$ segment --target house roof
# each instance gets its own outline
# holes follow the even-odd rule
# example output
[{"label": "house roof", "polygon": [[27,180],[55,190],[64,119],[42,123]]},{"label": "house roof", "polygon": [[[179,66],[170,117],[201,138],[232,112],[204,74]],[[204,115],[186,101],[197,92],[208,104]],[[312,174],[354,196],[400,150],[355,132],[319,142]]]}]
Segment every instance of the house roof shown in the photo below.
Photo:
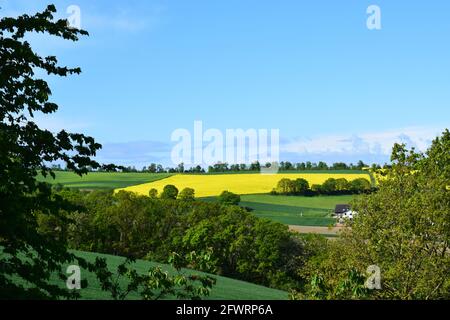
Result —
[{"label": "house roof", "polygon": [[339,204],[337,205],[336,205],[335,209],[335,213],[344,213],[348,211],[350,211],[350,205],[346,204]]}]

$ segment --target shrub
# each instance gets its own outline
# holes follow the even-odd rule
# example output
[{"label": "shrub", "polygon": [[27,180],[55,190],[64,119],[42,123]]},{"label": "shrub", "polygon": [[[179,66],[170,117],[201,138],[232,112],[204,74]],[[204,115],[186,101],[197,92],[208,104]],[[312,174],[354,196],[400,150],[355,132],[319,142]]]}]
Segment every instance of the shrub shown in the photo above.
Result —
[{"label": "shrub", "polygon": [[350,189],[350,184],[347,179],[343,178],[338,178],[340,179],[336,179],[336,191],[341,192],[348,192]]},{"label": "shrub", "polygon": [[300,179],[295,180],[294,183],[294,193],[298,195],[305,195],[308,193],[309,189],[309,183],[307,180],[299,178]]},{"label": "shrub", "polygon": [[284,194],[284,195],[293,193],[295,189],[295,185],[293,181],[289,179],[285,178],[279,181],[276,188],[276,192],[279,194]]},{"label": "shrub", "polygon": [[178,198],[179,200],[186,201],[194,201],[195,199],[195,190],[191,188],[185,188],[179,193]]},{"label": "shrub", "polygon": [[154,188],[153,188],[149,190],[149,197],[153,199],[156,199],[158,195],[158,190]]},{"label": "shrub", "polygon": [[328,178],[322,185],[321,192],[327,194],[334,194],[337,186],[336,179],[332,178]]},{"label": "shrub", "polygon": [[240,196],[231,192],[227,191],[223,191],[219,197],[218,198],[219,203],[227,205],[239,205],[239,204],[241,200]]},{"label": "shrub", "polygon": [[164,188],[162,193],[161,194],[161,199],[173,199],[173,200],[177,199],[177,198],[179,191],[174,185],[166,185]]},{"label": "shrub", "polygon": [[272,190],[270,194],[275,195],[301,195],[305,196],[320,195],[353,194],[366,193],[372,191],[371,183],[366,179],[362,178],[356,179],[351,182],[344,178],[337,179],[331,178],[327,179],[322,185],[314,184],[310,187],[308,181],[304,179],[298,179],[294,181],[283,177],[278,183],[276,188]]},{"label": "shrub", "polygon": [[362,193],[367,192],[371,190],[371,184],[368,180],[363,178],[359,178],[352,181],[350,185],[350,189],[355,193]]}]

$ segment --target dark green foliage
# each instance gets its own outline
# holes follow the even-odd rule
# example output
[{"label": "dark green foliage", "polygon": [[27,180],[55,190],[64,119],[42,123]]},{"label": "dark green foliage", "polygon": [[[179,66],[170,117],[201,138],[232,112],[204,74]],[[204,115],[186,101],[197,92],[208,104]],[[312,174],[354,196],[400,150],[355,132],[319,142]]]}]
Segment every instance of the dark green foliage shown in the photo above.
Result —
[{"label": "dark green foliage", "polygon": [[364,178],[359,178],[349,182],[344,178],[337,179],[331,178],[327,179],[322,185],[315,184],[310,187],[308,181],[303,179],[291,180],[283,177],[278,183],[275,189],[270,193],[273,195],[298,195],[303,196],[326,195],[349,195],[354,194],[369,193],[374,190],[370,181]]},{"label": "dark green foliage", "polygon": [[[52,93],[46,81],[38,78],[37,74],[45,73],[63,77],[81,72],[80,68],[70,68],[59,66],[56,57],[40,57],[24,39],[28,33],[39,32],[77,42],[79,35],[88,35],[85,31],[68,28],[66,20],[54,20],[55,7],[51,5],[44,11],[31,16],[23,15],[16,18],[1,18],[0,23],[0,219],[0,247],[2,251],[0,255],[0,298],[44,298],[72,297],[68,292],[48,283],[51,272],[58,272],[62,280],[65,276],[61,271],[61,264],[73,260],[73,256],[67,252],[62,236],[56,239],[37,232],[36,213],[57,219],[59,209],[68,205],[57,196],[52,196],[50,188],[47,184],[35,181],[38,172],[45,176],[54,174],[46,163],[58,160],[65,162],[68,169],[80,174],[85,173],[88,167],[98,168],[100,164],[90,159],[101,146],[90,137],[80,134],[63,131],[56,134],[39,128],[33,119],[35,113],[49,114],[58,110],[58,106],[49,100]],[[12,282],[9,276],[19,276],[27,285],[25,286]]]},{"label": "dark green foliage", "polygon": [[[67,277],[61,266],[72,263],[101,275],[101,269],[67,252],[67,241],[72,245],[90,249],[94,246],[106,248],[109,240],[118,235],[124,244],[133,243],[132,239],[125,237],[144,236],[136,234],[129,235],[123,228],[134,222],[132,203],[122,202],[124,223],[115,231],[109,224],[109,217],[101,216],[94,222],[88,212],[98,210],[112,204],[110,195],[95,193],[87,195],[65,190],[59,185],[52,187],[45,182],[36,180],[37,176],[55,178],[53,170],[61,167],[48,164],[57,161],[64,161],[66,169],[81,175],[95,169],[106,171],[116,171],[116,165],[101,165],[91,159],[101,147],[93,138],[81,134],[62,131],[56,134],[42,129],[33,121],[35,113],[49,114],[57,111],[59,106],[49,100],[52,93],[47,83],[35,75],[44,73],[63,77],[81,72],[80,68],[70,68],[59,66],[56,57],[40,57],[24,39],[28,33],[37,32],[76,41],[79,35],[88,35],[86,31],[69,28],[66,20],[54,20],[55,7],[51,4],[46,10],[33,16],[23,15],[16,18],[1,18],[0,23],[0,215],[0,299],[42,299],[75,298],[79,295],[49,281],[55,273],[63,284]],[[181,284],[182,289],[193,288],[188,280],[167,278],[164,291]],[[155,272],[144,279],[149,289],[149,282],[157,279],[162,273]],[[126,248],[120,242],[111,250],[136,251],[136,247]],[[97,237],[92,230],[100,232],[104,237]],[[201,290],[193,294],[195,298],[205,291]]]},{"label": "dark green foliage", "polygon": [[343,178],[340,178],[335,180],[335,191],[340,192],[345,192],[349,190],[350,190],[350,184],[347,179]]},{"label": "dark green foliage", "polygon": [[[269,162],[265,164],[266,169],[278,164],[279,172],[306,171],[322,172],[325,171],[344,171],[347,173],[356,173],[364,168],[369,166],[360,160],[357,165],[342,163],[335,163],[330,166],[326,163],[322,161],[315,163],[310,162],[292,163],[288,161],[282,161],[278,163],[274,162],[274,163]],[[208,173],[218,173],[257,172],[261,171],[261,165],[258,161],[249,165],[243,164],[216,163],[208,168]],[[193,168],[188,172],[200,172],[201,168]],[[379,165],[374,164],[375,167]]]},{"label": "dark green foliage", "polygon": [[179,193],[178,198],[179,200],[186,201],[194,201],[195,199],[195,190],[191,188],[185,188]]},{"label": "dark green foliage", "polygon": [[294,193],[298,195],[305,195],[308,193],[309,189],[309,183],[307,180],[299,178],[294,181]]},{"label": "dark green foliage", "polygon": [[162,193],[161,194],[161,199],[173,199],[173,200],[177,199],[179,191],[174,185],[166,185],[164,188]]},{"label": "dark green foliage", "polygon": [[[362,195],[355,200],[353,207],[358,214],[347,231],[338,239],[327,244],[300,272],[311,279],[305,293],[296,293],[296,298],[347,299],[422,300],[450,298],[450,169],[450,133],[447,129],[440,138],[435,139],[425,154],[417,153],[414,149],[409,150],[403,145],[395,144],[391,158],[393,165],[385,170],[386,177],[380,181],[379,189],[376,193]],[[369,266],[377,266],[381,273],[381,290],[365,290],[364,283],[368,276],[367,270]]]},{"label": "dark green foliage", "polygon": [[218,202],[225,205],[239,205],[239,204],[241,200],[240,196],[231,192],[227,191],[223,191],[219,196],[218,198]]},{"label": "dark green foliage", "polygon": [[[62,221],[41,219],[40,230],[55,233],[65,238],[71,248],[76,249],[137,258],[143,258],[162,263],[166,262],[171,252],[176,252],[181,257],[185,257],[193,252],[209,254],[209,264],[184,260],[183,266],[193,269],[221,275],[268,286],[284,289],[298,281],[297,275],[290,266],[296,265],[297,255],[301,255],[303,246],[294,234],[290,233],[287,226],[258,218],[238,206],[194,201],[184,201],[168,199],[154,199],[122,191],[114,195],[109,192],[97,192],[87,193],[65,190],[59,194],[84,209],[64,213],[73,221],[63,228]],[[60,228],[66,230],[61,233],[57,232]]]},{"label": "dark green foliage", "polygon": [[[116,272],[111,272],[108,267],[105,259],[97,259],[95,265],[97,276],[103,290],[110,292],[112,300],[125,300],[130,294],[135,293],[139,294],[143,300],[159,300],[171,297],[184,300],[200,300],[204,297],[209,296],[211,289],[216,284],[216,279],[207,275],[203,275],[187,274],[182,271],[178,255],[172,254],[169,260],[177,274],[172,275],[162,270],[161,267],[153,267],[144,275],[139,273],[131,266],[136,262],[132,258],[127,260],[118,266]],[[206,255],[200,257],[195,254],[191,254],[184,258],[190,261],[207,261],[210,257]],[[121,284],[124,278],[127,280],[125,285]]]},{"label": "dark green foliage", "polygon": [[153,199],[156,199],[158,195],[158,190],[154,188],[153,188],[149,190],[149,197]]},{"label": "dark green foliage", "polygon": [[367,180],[363,178],[359,178],[352,181],[351,180],[350,186],[350,190],[355,193],[365,193],[370,191],[372,187],[371,188],[371,183]]},{"label": "dark green foliage", "polygon": [[334,194],[336,191],[336,179],[332,178],[329,178],[323,183],[321,188],[321,192],[325,194]]},{"label": "dark green foliage", "polygon": [[294,191],[294,183],[292,180],[285,178],[284,178],[279,181],[275,190],[275,193],[278,194],[285,194],[283,195],[292,194]]}]

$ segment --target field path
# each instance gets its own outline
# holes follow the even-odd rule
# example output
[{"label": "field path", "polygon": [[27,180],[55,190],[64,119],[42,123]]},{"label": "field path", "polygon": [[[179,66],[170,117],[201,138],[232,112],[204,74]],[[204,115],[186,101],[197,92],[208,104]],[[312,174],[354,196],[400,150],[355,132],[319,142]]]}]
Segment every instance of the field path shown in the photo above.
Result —
[{"label": "field path", "polygon": [[293,231],[303,234],[317,234],[335,236],[339,234],[345,227],[341,226],[339,226],[331,228],[327,227],[307,226],[298,226],[290,225],[289,228],[292,232]]}]

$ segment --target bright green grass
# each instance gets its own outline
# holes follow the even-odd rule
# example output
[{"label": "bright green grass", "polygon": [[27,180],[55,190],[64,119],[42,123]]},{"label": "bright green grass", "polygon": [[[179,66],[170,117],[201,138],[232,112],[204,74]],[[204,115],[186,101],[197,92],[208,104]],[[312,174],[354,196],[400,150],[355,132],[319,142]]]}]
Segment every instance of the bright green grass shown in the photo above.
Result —
[{"label": "bright green grass", "polygon": [[245,202],[255,202],[267,204],[283,205],[287,206],[302,207],[314,208],[319,209],[328,209],[330,210],[335,208],[336,204],[347,204],[355,197],[351,195],[327,196],[314,196],[310,197],[298,196],[285,196],[271,195],[261,194],[259,195],[242,195],[241,200]]},{"label": "bright green grass", "polygon": [[171,174],[133,173],[120,173],[98,172],[92,172],[81,177],[72,172],[56,171],[56,179],[52,179],[51,177],[44,178],[40,175],[37,180],[48,182],[52,184],[61,184],[65,187],[83,189],[113,189],[126,187],[160,180],[171,176]]},{"label": "bright green grass", "polygon": [[334,225],[337,221],[330,216],[337,204],[348,204],[353,198],[353,196],[320,196],[312,197],[290,196],[256,195],[242,195],[240,206],[252,208],[255,215],[262,218],[267,218],[281,223],[290,225],[313,226],[327,226]]},{"label": "bright green grass", "polygon": [[[288,294],[282,291],[268,288],[245,282],[223,277],[214,276],[217,280],[216,284],[213,288],[210,296],[206,299],[211,300],[288,300]],[[87,271],[82,270],[81,275],[83,280],[88,280],[88,287],[80,291],[81,299],[86,300],[106,300],[111,299],[110,295],[106,292],[101,290],[100,286],[94,274]],[[115,272],[118,265],[124,262],[124,258],[115,256],[75,251],[75,254],[93,263],[97,257],[106,259],[110,270]],[[147,272],[151,267],[160,266],[166,271],[170,272],[174,272],[172,267],[141,260],[138,260],[133,266],[137,271],[143,274]],[[130,294],[129,299],[134,300],[140,299],[139,294]],[[191,273],[202,274],[196,271],[186,271]],[[62,281],[54,279],[55,284]],[[63,288],[66,283],[61,283]],[[126,279],[122,283],[126,283]]]}]

